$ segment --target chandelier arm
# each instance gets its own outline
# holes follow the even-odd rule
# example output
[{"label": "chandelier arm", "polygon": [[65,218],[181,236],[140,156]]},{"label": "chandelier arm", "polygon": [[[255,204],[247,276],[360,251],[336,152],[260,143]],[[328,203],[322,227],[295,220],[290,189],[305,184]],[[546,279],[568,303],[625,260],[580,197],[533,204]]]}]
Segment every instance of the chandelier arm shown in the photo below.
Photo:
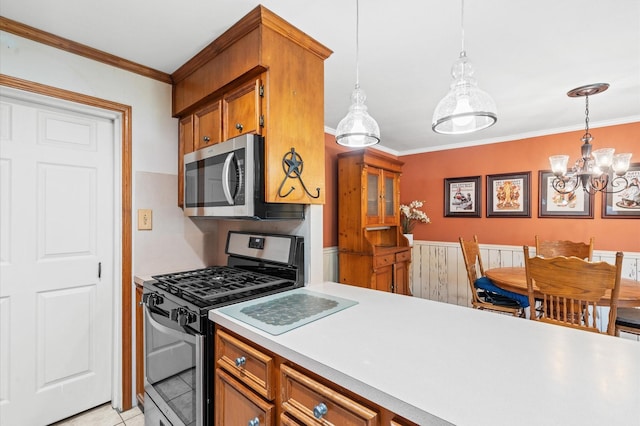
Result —
[{"label": "chandelier arm", "polygon": [[[627,178],[623,176],[618,176],[612,177],[609,175],[603,175],[606,176],[606,184],[603,185],[602,189],[598,189],[596,190],[605,194],[614,194],[619,193],[625,190],[629,186],[629,182]],[[607,190],[607,188],[611,188],[611,190]]]},{"label": "chandelier arm", "polygon": [[571,177],[565,176],[555,177],[551,183],[554,190],[560,194],[564,195],[572,193],[580,186],[581,182],[578,176],[576,175]]}]

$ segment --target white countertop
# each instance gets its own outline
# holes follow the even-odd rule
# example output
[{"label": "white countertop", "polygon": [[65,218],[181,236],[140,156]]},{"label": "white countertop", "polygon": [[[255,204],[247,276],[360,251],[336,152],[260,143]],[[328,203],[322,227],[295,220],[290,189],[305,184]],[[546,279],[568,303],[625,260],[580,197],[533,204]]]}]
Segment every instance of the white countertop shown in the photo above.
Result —
[{"label": "white countertop", "polygon": [[421,425],[450,423],[458,425],[640,425],[640,343],[629,340],[556,326],[448,304],[328,282],[307,287],[308,290],[354,300],[359,304],[277,336],[271,335],[215,310],[209,312],[210,319],[268,349]]}]

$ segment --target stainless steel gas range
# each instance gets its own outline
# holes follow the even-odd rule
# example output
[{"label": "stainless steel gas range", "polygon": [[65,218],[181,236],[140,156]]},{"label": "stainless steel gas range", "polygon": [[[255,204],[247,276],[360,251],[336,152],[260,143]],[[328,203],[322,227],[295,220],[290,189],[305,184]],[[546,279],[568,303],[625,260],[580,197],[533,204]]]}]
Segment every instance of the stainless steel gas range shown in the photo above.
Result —
[{"label": "stainless steel gas range", "polygon": [[264,234],[230,231],[226,242],[227,265],[154,276],[143,284],[143,301],[145,316],[145,425],[161,426],[202,425],[212,424],[214,409],[214,327],[207,317],[208,310],[304,286],[304,250],[302,237],[287,235]]}]

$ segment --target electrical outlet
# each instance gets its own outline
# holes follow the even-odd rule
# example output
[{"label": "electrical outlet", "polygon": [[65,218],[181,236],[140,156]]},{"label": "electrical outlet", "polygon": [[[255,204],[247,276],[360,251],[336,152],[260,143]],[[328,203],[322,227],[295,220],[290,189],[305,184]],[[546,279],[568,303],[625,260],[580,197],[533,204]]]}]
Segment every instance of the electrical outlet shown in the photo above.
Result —
[{"label": "electrical outlet", "polygon": [[138,230],[152,230],[152,209],[138,209]]}]

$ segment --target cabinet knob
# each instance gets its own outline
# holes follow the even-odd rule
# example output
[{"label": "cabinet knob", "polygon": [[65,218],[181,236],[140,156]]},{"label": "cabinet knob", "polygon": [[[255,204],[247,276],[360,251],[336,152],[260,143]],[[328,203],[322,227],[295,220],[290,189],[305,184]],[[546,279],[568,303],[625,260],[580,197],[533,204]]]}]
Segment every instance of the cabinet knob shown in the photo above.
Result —
[{"label": "cabinet knob", "polygon": [[259,426],[260,424],[259,418],[258,417],[254,417],[256,418],[249,420],[248,425],[249,426]]},{"label": "cabinet knob", "polygon": [[241,123],[237,123],[235,126],[236,129],[241,132],[243,129],[243,125]]},{"label": "cabinet knob", "polygon": [[327,406],[323,403],[319,403],[318,405],[314,407],[313,412],[315,418],[320,419],[326,414],[327,414],[328,410]]},{"label": "cabinet knob", "polygon": [[210,141],[210,137],[208,136],[204,136],[203,139],[204,142],[208,142]]},{"label": "cabinet knob", "polygon": [[239,367],[237,368],[243,367],[246,363],[246,358],[243,356],[236,358],[235,363],[236,367]]}]

